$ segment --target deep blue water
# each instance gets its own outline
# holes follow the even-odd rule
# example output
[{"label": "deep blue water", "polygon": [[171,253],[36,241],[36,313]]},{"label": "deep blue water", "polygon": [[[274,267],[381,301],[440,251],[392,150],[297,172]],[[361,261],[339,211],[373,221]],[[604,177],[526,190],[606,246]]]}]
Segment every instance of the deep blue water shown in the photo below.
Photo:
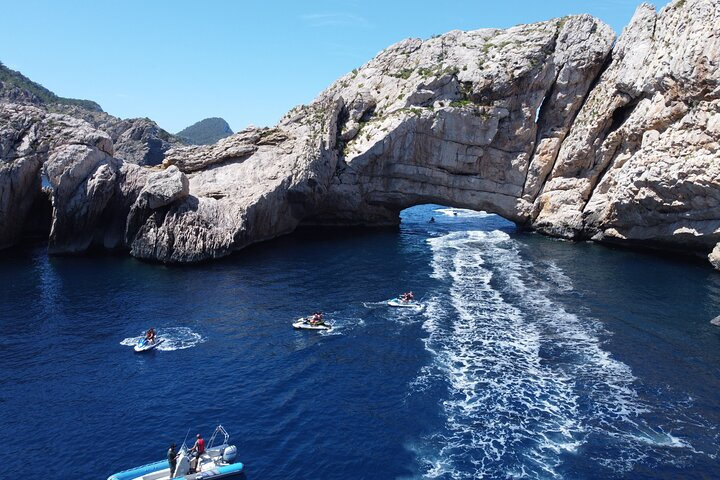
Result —
[{"label": "deep blue water", "polygon": [[[436,211],[437,206],[421,206],[404,212],[401,231],[303,232],[245,250],[225,260],[191,267],[169,267],[144,263],[122,256],[48,258],[41,247],[3,253],[0,257],[0,376],[0,429],[6,437],[1,478],[104,479],[113,472],[163,458],[169,442],[181,442],[188,429],[210,435],[217,422],[229,429],[249,479],[460,478],[720,478],[720,328],[708,324],[720,311],[720,274],[702,265],[585,243],[575,244],[519,232],[499,217],[464,211]],[[337,327],[331,334],[292,330],[291,320],[315,310],[324,310]],[[138,356],[128,344],[150,325],[168,339],[162,350]],[[420,313],[389,309],[380,302],[411,289],[427,307]]]}]

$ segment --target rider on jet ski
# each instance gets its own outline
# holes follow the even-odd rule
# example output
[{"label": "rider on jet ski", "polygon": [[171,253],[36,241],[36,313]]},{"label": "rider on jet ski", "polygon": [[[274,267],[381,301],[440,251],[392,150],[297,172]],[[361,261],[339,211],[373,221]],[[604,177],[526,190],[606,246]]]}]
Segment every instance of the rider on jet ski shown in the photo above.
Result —
[{"label": "rider on jet ski", "polygon": [[324,325],[324,321],[322,312],[315,312],[311,318],[309,319],[309,323],[314,326],[320,325]]},{"label": "rider on jet ski", "polygon": [[148,329],[145,335],[145,340],[149,343],[154,343],[156,340],[156,334],[154,328],[150,327],[152,328]]},{"label": "rider on jet ski", "polygon": [[414,300],[414,296],[413,292],[409,291],[400,295],[400,299],[404,302],[406,302],[406,303],[411,301]]}]

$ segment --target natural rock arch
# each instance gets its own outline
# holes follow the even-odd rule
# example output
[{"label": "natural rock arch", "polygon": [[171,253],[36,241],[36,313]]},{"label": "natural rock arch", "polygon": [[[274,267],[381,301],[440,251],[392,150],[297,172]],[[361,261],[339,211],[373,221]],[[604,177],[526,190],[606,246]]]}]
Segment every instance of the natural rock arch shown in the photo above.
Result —
[{"label": "natural rock arch", "polygon": [[[0,106],[0,118],[8,117],[9,134],[0,130],[0,148],[11,166],[1,165],[0,178],[22,166],[20,159],[44,162],[54,186],[54,218],[50,241],[53,252],[78,252],[92,245],[127,248],[137,257],[168,262],[190,262],[220,257],[251,244],[293,231],[299,224],[384,225],[396,223],[398,212],[411,205],[432,202],[488,211],[551,235],[672,248],[708,254],[720,238],[720,38],[714,33],[720,18],[720,0],[673,1],[658,14],[647,4],[641,5],[616,45],[611,28],[590,16],[582,15],[501,30],[455,31],[427,40],[409,39],[388,48],[364,66],[340,78],[309,105],[296,106],[273,128],[249,128],[210,146],[176,147],[165,154],[164,167],[177,166],[169,177],[115,159],[107,134],[88,132],[84,125],[65,130],[65,138],[53,139],[50,158],[34,146],[22,113]],[[21,195],[5,201],[7,190],[0,181],[0,225]],[[58,118],[45,115],[33,128],[52,132]],[[148,197],[168,199],[161,202],[143,202]]]},{"label": "natural rock arch", "polygon": [[578,111],[607,58],[615,36],[610,28],[590,16],[583,15],[504,30],[456,31],[425,41],[410,39],[390,47],[360,69],[341,78],[310,105],[293,108],[274,129],[248,129],[209,148],[193,147],[171,150],[164,164],[175,165],[189,174],[193,209],[182,203],[172,206],[159,223],[155,215],[143,231],[156,232],[150,237],[144,234],[128,239],[134,255],[157,259],[159,250],[172,256],[164,260],[200,259],[225,253],[251,243],[292,231],[300,223],[339,225],[381,225],[397,223],[399,211],[411,205],[433,202],[496,212],[522,225],[530,222],[533,202]]}]

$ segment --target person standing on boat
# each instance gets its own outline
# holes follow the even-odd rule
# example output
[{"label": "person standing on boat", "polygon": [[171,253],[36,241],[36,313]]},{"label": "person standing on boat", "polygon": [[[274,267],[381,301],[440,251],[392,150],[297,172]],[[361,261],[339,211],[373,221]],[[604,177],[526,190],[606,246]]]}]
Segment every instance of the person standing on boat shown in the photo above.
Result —
[{"label": "person standing on boat", "polygon": [[167,454],[167,458],[169,463],[170,471],[170,478],[174,478],[174,474],[176,469],[177,463],[177,457],[176,444],[172,443],[170,447]]},{"label": "person standing on boat", "polygon": [[204,440],[199,433],[196,436],[196,441],[192,448],[190,449],[190,453],[195,452],[196,463],[195,468],[195,473],[200,472],[200,457],[205,451],[205,444]]}]

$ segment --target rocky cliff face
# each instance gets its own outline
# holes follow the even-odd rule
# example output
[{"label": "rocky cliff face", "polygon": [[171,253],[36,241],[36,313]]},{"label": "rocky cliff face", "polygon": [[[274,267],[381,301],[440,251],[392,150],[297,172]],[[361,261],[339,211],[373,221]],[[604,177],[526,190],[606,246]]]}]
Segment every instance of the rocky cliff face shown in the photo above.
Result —
[{"label": "rocky cliff face", "polygon": [[[164,153],[164,172],[153,172],[117,159],[123,146],[119,136],[81,137],[80,141],[57,140],[58,146],[23,148],[26,125],[47,125],[47,118],[24,121],[29,113],[6,107],[0,138],[4,171],[0,170],[0,222],[15,225],[13,217],[29,209],[27,198],[18,192],[37,188],[36,172],[43,164],[53,186],[54,217],[50,251],[80,251],[92,245],[127,248],[137,257],[170,262],[188,262],[220,257],[247,245],[289,232],[302,223],[337,225],[396,225],[400,210],[416,204],[434,202],[496,212],[520,224],[553,235],[709,253],[720,239],[718,137],[720,133],[719,0],[677,0],[659,13],[643,4],[617,43],[611,29],[594,18],[583,15],[502,30],[455,31],[425,41],[410,39],[388,48],[370,62],[338,80],[309,105],[294,108],[273,129],[248,129],[209,146],[176,147]],[[710,256],[720,266],[720,253]],[[4,244],[18,238],[17,230]]]},{"label": "rocky cliff face", "polygon": [[501,30],[452,32],[427,41],[409,40],[389,48],[355,74],[346,76],[323,94],[342,101],[339,118],[340,163],[321,211],[311,220],[324,223],[395,223],[402,208],[421,203],[436,202],[492,211],[524,225],[531,224],[531,204],[554,161],[558,149],[608,55],[615,37],[610,28],[587,15]]},{"label": "rocky cliff face", "polygon": [[[65,253],[82,252],[94,243],[105,248],[116,248],[122,246],[122,231],[112,239],[108,237],[116,228],[116,218],[108,222],[100,216],[115,207],[108,207],[116,189],[134,198],[133,189],[137,190],[136,180],[147,175],[144,169],[112,157],[114,152],[112,140],[108,134],[96,129],[85,121],[65,115],[49,113],[45,110],[37,107],[0,103],[0,247],[15,245],[20,239],[24,229],[38,212],[30,209],[40,196],[46,195],[41,188],[41,179],[44,175],[49,182],[53,214],[49,247],[51,253]],[[123,223],[128,214],[122,207],[116,212]]]},{"label": "rocky cliff face", "polygon": [[159,165],[163,160],[167,151],[174,146],[183,146],[185,141],[168,133],[151,120],[146,118],[121,119],[103,112],[95,112],[74,106],[55,105],[49,110],[55,112],[83,119],[94,127],[107,133],[113,141],[115,152],[117,158],[129,163],[146,166],[152,166]]},{"label": "rocky cliff face", "polygon": [[698,251],[707,254],[720,239],[720,73],[720,1],[682,0],[671,3],[658,15],[650,5],[641,5],[613,50],[612,61],[585,103],[561,149],[552,171],[535,205],[533,226],[547,233],[574,238],[590,238],[609,242]]},{"label": "rocky cliff face", "polygon": [[0,103],[32,105],[52,113],[59,113],[82,119],[99,129],[108,133],[113,141],[117,157],[129,163],[152,166],[160,164],[164,158],[165,152],[173,146],[185,144],[183,140],[168,133],[152,121],[146,118],[130,119],[120,119],[105,113],[96,102],[59,97],[51,91],[32,81],[20,73],[9,69],[0,63]]}]

